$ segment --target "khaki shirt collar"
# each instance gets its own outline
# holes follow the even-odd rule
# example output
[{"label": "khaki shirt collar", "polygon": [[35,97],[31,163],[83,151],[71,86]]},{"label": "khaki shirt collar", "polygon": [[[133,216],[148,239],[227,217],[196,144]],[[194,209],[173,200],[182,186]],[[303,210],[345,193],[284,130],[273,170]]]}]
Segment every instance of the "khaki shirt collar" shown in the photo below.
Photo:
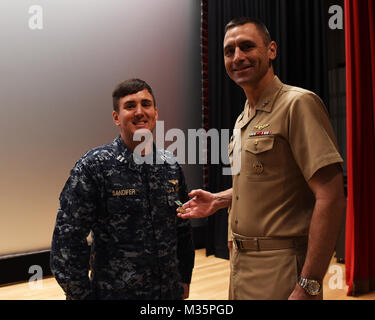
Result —
[{"label": "khaki shirt collar", "polygon": [[283,85],[283,84],[276,75],[274,78],[268,85],[265,89],[260,98],[256,106],[256,110],[259,110],[267,112],[271,112],[275,101]]},{"label": "khaki shirt collar", "polygon": [[[264,90],[255,108],[257,110],[267,112],[271,112],[275,101],[283,85],[283,84],[275,74],[273,79],[267,86]],[[238,124],[242,127],[244,126],[251,120],[248,115],[249,105],[247,99],[244,108],[244,112],[243,112]]]}]

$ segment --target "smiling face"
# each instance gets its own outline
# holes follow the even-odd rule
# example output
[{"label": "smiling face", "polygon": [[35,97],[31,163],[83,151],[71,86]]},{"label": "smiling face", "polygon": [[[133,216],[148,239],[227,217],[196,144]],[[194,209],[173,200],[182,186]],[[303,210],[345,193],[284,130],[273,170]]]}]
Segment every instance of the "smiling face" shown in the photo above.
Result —
[{"label": "smiling face", "polygon": [[154,103],[153,97],[147,89],[144,89],[136,93],[128,95],[119,99],[118,107],[118,111],[113,111],[113,121],[120,129],[121,136],[126,146],[132,151],[142,141],[134,141],[134,134],[144,131],[148,131],[152,132],[158,119],[158,111]]},{"label": "smiling face", "polygon": [[240,86],[244,88],[250,86],[257,86],[265,77],[273,75],[272,59],[273,61],[276,57],[276,43],[273,41],[268,44],[254,23],[247,23],[246,24],[233,27],[226,32],[224,40],[224,61],[226,70],[229,77]]}]

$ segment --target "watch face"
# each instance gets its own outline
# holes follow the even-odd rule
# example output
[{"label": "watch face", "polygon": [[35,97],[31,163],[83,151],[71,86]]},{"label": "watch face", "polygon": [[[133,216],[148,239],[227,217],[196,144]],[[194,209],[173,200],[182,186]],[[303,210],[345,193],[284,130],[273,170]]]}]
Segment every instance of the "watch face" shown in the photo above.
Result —
[{"label": "watch face", "polygon": [[317,293],[319,292],[320,286],[319,284],[314,281],[315,282],[311,282],[309,286],[309,288],[312,292]]},{"label": "watch face", "polygon": [[308,290],[311,295],[315,295],[319,294],[320,290],[320,285],[317,281],[313,280],[310,280],[308,286]]}]

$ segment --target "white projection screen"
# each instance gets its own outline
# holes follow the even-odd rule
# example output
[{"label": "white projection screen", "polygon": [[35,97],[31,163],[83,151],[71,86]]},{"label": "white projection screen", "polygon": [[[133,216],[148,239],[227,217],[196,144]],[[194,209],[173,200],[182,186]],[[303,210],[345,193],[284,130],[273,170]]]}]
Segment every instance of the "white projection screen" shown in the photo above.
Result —
[{"label": "white projection screen", "polygon": [[[200,17],[200,0],[0,0],[0,144],[1,148],[0,159],[1,180],[0,185],[0,258],[45,250],[49,249],[59,203],[58,198],[73,165],[88,149],[109,142],[117,136],[118,132],[112,121],[112,91],[117,84],[126,79],[136,77],[146,80],[154,90],[159,110],[159,119],[165,121],[165,129],[180,128],[185,132],[190,128],[201,128]],[[199,165],[183,165],[189,188],[200,187],[203,172]]]}]

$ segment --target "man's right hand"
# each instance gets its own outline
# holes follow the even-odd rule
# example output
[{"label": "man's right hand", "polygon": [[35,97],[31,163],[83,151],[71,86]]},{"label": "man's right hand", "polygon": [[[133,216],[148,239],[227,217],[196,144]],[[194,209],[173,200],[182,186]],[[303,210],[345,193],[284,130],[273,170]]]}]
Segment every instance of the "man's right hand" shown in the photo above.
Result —
[{"label": "man's right hand", "polygon": [[177,216],[184,219],[193,218],[201,218],[209,216],[216,212],[218,209],[215,208],[215,203],[216,197],[212,193],[199,189],[197,190],[193,190],[188,194],[192,199],[185,203],[182,208],[184,209],[185,213],[178,212]]}]

